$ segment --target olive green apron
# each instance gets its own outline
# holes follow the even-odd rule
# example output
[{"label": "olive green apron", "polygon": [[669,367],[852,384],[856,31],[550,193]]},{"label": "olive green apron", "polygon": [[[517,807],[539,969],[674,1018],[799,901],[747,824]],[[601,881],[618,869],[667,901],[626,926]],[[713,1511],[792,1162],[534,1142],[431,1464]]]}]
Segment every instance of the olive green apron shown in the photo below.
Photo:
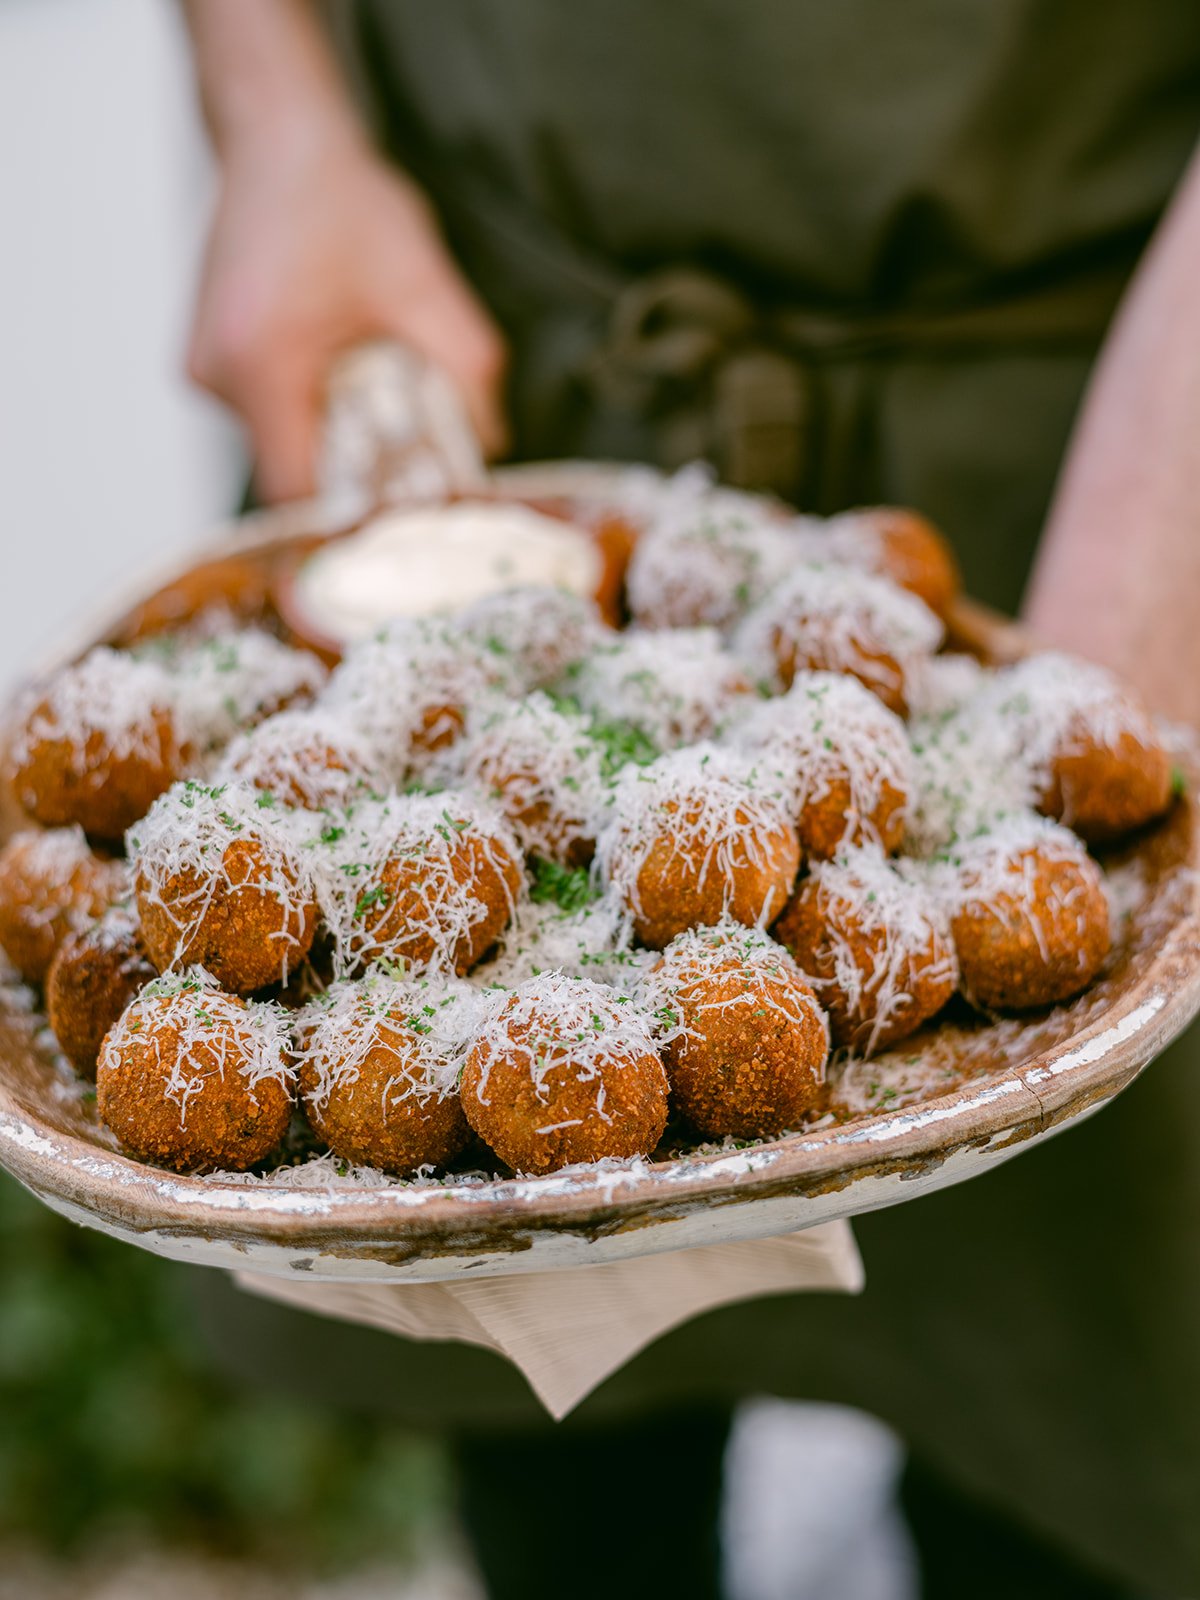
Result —
[{"label": "olive green apron", "polygon": [[[522,456],[617,455],[672,464],[704,451],[734,480],[777,488],[822,511],[878,499],[920,506],[955,538],[972,593],[1015,608],[1087,373],[1116,300],[1200,132],[1200,9],[1195,0],[838,0],[838,5],[770,0],[456,0],[363,0],[338,16],[383,139],[430,189],[459,257],[511,336],[517,447]],[[1200,1587],[1200,1129],[1195,1037],[1178,1044],[1111,1110],[980,1180],[860,1220],[868,1290],[856,1301],[805,1295],[718,1311],[670,1335],[606,1383],[568,1426],[646,1405],[762,1393],[839,1399],[874,1410],[958,1479],[1131,1580],[1178,1593]],[[248,1374],[433,1424],[538,1422],[537,1408],[516,1372],[481,1350],[409,1343],[287,1312],[213,1284],[225,1344]]]}]

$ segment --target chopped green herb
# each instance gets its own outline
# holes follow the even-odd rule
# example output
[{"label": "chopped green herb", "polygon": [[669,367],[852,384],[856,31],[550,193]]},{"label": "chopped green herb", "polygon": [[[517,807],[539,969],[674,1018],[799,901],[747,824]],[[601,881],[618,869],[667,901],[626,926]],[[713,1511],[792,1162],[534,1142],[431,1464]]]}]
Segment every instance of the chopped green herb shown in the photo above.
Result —
[{"label": "chopped green herb", "polygon": [[390,901],[391,896],[385,885],[379,884],[361,895],[356,905],[354,914],[356,918],[363,916],[367,910],[377,906],[386,908]]},{"label": "chopped green herb", "polygon": [[613,777],[624,767],[629,765],[646,766],[661,754],[657,747],[642,729],[634,724],[622,721],[606,722],[596,720],[591,725],[591,735],[600,747],[603,774],[607,778]]},{"label": "chopped green herb", "polygon": [[542,858],[534,858],[532,863],[533,877],[531,897],[536,904],[552,903],[567,911],[580,910],[598,898],[598,890],[592,885],[587,868],[569,868]]}]

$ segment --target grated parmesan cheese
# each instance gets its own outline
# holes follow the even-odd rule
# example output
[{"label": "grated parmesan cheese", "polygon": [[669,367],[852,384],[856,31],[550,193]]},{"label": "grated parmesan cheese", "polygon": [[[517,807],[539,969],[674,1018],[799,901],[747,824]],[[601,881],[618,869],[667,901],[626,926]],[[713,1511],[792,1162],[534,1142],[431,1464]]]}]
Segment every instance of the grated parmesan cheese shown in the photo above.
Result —
[{"label": "grated parmesan cheese", "polygon": [[709,475],[686,468],[664,489],[633,551],[626,577],[626,592],[631,614],[642,625],[655,628],[709,625],[726,628],[762,599],[798,559],[797,546],[774,504],[759,497],[713,488]]},{"label": "grated parmesan cheese", "polygon": [[862,1052],[872,1055],[885,1031],[912,1006],[914,978],[929,986],[954,988],[959,980],[947,906],[920,872],[902,869],[871,844],[845,849],[836,860],[815,863],[807,881],[815,891],[824,893],[827,911],[821,945],[831,965],[830,976],[805,973],[819,997],[836,992],[848,1014],[870,1020]]},{"label": "grated parmesan cheese", "polygon": [[645,767],[626,768],[614,786],[612,819],[598,838],[594,872],[627,915],[639,918],[643,913],[638,879],[652,851],[665,839],[670,841],[673,856],[682,859],[701,886],[713,875],[723,886],[726,912],[730,909],[737,876],[749,867],[769,865],[768,843],[782,835],[795,837],[784,793],[769,773],[761,772],[749,759],[711,744],[698,744],[662,757]]},{"label": "grated parmesan cheese", "polygon": [[887,580],[844,567],[813,564],[795,567],[747,617],[733,640],[761,681],[783,687],[780,658],[794,657],[798,668],[810,662],[834,671],[855,673],[887,699],[903,699],[908,677],[920,660],[936,651],[944,634],[941,622],[923,602]]},{"label": "grated parmesan cheese", "polygon": [[905,853],[926,859],[977,833],[988,830],[1005,817],[1027,813],[1033,796],[1027,764],[1021,759],[1014,727],[997,715],[994,708],[975,695],[961,707],[938,715],[913,718],[908,726],[914,761],[915,786],[909,809]]},{"label": "grated parmesan cheese", "polygon": [[523,850],[556,861],[588,858],[607,796],[601,749],[591,737],[587,719],[559,706],[537,691],[520,701],[503,701],[477,712],[470,720],[462,751],[462,770],[468,783],[489,794],[507,817]]},{"label": "grated parmesan cheese", "polygon": [[185,736],[201,751],[219,751],[237,734],[283,708],[312,699],[324,685],[328,671],[315,655],[289,646],[260,628],[224,629],[197,642],[158,642],[159,656],[171,675],[175,704]]},{"label": "grated parmesan cheese", "polygon": [[756,760],[759,769],[776,781],[795,817],[827,798],[837,784],[848,783],[851,802],[846,814],[846,833],[858,827],[871,834],[874,817],[883,803],[885,784],[902,796],[910,795],[915,783],[913,756],[904,723],[852,676],[821,672],[801,672],[785,695],[754,704],[729,730],[725,742]]},{"label": "grated parmesan cheese", "polygon": [[[36,746],[44,742],[62,742],[72,747],[78,758],[71,766],[91,765],[101,783],[106,768],[134,757],[159,767],[177,764],[177,750],[164,747],[162,722],[169,717],[172,698],[170,678],[158,663],[101,646],[90,651],[81,660],[30,686],[18,700],[15,726],[9,752],[11,763],[19,769],[29,762]],[[102,764],[94,762],[97,745],[103,752]]]},{"label": "grated parmesan cheese", "polygon": [[[189,1103],[215,1078],[224,1079],[227,1071],[241,1077],[250,1095],[263,1082],[272,1081],[291,1092],[296,1072],[289,1062],[286,1014],[275,1003],[238,1000],[228,995],[204,968],[192,967],[179,973],[163,975],[147,984],[110,1031],[102,1047],[102,1064],[119,1072],[121,1056],[129,1049],[151,1050],[163,1070],[164,1097],[179,1107],[180,1128],[185,1128]],[[161,1036],[170,1029],[178,1043],[164,1062]]]},{"label": "grated parmesan cheese", "polygon": [[343,808],[375,786],[370,749],[366,741],[341,719],[323,708],[307,708],[273,715],[229,744],[214,772],[214,782],[246,780],[284,805],[296,805],[313,810]]},{"label": "grated parmesan cheese", "polygon": [[[561,972],[548,972],[529,979],[510,992],[498,992],[491,996],[470,1053],[479,1070],[473,1093],[481,1104],[489,1105],[488,1091],[492,1070],[499,1060],[526,1070],[538,1100],[549,1100],[551,1076],[566,1072],[575,1083],[594,1085],[593,1111],[603,1121],[612,1121],[605,1109],[605,1077],[612,1071],[622,1071],[658,1053],[648,1022],[632,999],[596,981],[571,977]],[[559,1125],[546,1125],[538,1133],[556,1132]]]},{"label": "grated parmesan cheese", "polygon": [[1044,789],[1056,757],[1082,752],[1094,746],[1113,750],[1125,736],[1153,749],[1159,742],[1152,720],[1133,696],[1105,669],[1063,653],[1045,651],[989,675],[973,704],[1009,728],[1014,749],[1025,766],[1031,799]]},{"label": "grated parmesan cheese", "polygon": [[375,968],[359,979],[339,981],[296,1014],[293,1023],[293,1056],[298,1068],[310,1070],[313,1084],[306,1097],[319,1109],[327,1104],[332,1093],[350,1088],[356,1083],[368,1054],[380,1044],[403,1051],[396,1056],[395,1075],[385,1084],[383,1112],[405,1100],[441,1100],[456,1092],[461,1068],[480,1021],[487,998],[468,982],[446,977],[406,978]]},{"label": "grated parmesan cheese", "polygon": [[930,880],[950,917],[967,908],[989,911],[1003,898],[1021,911],[1045,960],[1048,954],[1043,929],[1037,914],[1039,899],[1038,879],[1043,863],[1071,865],[1103,883],[1099,870],[1076,835],[1062,825],[1031,813],[1022,813],[1000,819],[990,830],[955,845],[933,863]]},{"label": "grated parmesan cheese", "polygon": [[[727,919],[713,926],[688,930],[674,938],[656,962],[644,969],[636,994],[661,1047],[685,1036],[701,1042],[706,1034],[694,1024],[705,1017],[734,1012],[746,1005],[746,990],[753,990],[755,1007],[795,1025],[817,1020],[825,1034],[828,1048],[828,1022],[805,977],[787,950],[764,932]],[[732,972],[745,981],[743,993],[719,999],[705,994],[704,985],[707,979]]]},{"label": "grated parmesan cheese", "polygon": [[[445,791],[434,794],[386,795],[359,802],[339,818],[330,817],[308,841],[318,903],[332,941],[335,969],[340,976],[382,960],[402,962],[407,944],[429,942],[429,959],[408,965],[434,972],[452,973],[460,947],[495,910],[478,892],[478,862],[491,867],[506,897],[506,921],[513,915],[518,900],[507,887],[510,876],[518,871],[522,853],[506,819],[492,803],[469,791]],[[386,915],[393,894],[388,882],[389,870],[401,872],[406,915],[402,927],[391,926]],[[479,859],[472,859],[463,842],[469,838],[479,848]]]},{"label": "grated parmesan cheese", "polygon": [[475,970],[471,980],[484,987],[510,989],[545,972],[558,971],[572,977],[595,979],[623,993],[632,993],[645,966],[657,959],[653,952],[628,948],[627,918],[611,900],[604,899],[570,912],[552,903],[523,905],[514,923],[501,938],[495,957]]},{"label": "grated parmesan cheese", "polygon": [[[278,902],[283,924],[271,937],[282,945],[281,974],[285,982],[293,959],[306,953],[308,924],[316,888],[312,872],[289,827],[286,814],[265,802],[270,799],[242,780],[208,787],[191,780],[172,785],[126,835],[126,847],[143,917],[147,906],[158,908],[177,935],[168,966],[181,964],[211,910],[228,897],[249,888]],[[253,846],[254,878],[230,877],[227,853],[237,844]]]},{"label": "grated parmesan cheese", "polygon": [[466,637],[456,634],[444,618],[400,619],[368,638],[354,643],[332,675],[319,703],[322,709],[345,721],[368,746],[373,764],[388,786],[408,783],[430,771],[443,756],[439,753],[458,739],[469,707],[493,691],[499,675],[496,668]]},{"label": "grated parmesan cheese", "polygon": [[937,718],[951,712],[960,710],[975,698],[989,677],[989,673],[975,657],[965,653],[949,652],[925,658],[916,663],[909,679],[907,696],[911,718]]},{"label": "grated parmesan cheese", "polygon": [[713,735],[746,700],[750,687],[744,665],[723,649],[718,632],[708,628],[646,630],[630,629],[595,649],[564,676],[561,687],[598,720],[628,724],[644,733],[659,750],[690,744]]},{"label": "grated parmesan cheese", "polygon": [[[1021,818],[1033,810],[1046,790],[1055,758],[1093,745],[1113,749],[1127,735],[1152,748],[1158,739],[1151,719],[1105,670],[1060,653],[1043,653],[994,672],[960,667],[948,670],[942,680],[954,702],[949,709],[914,716],[909,725],[917,780],[905,849],[912,854],[926,858],[978,833],[990,832],[1006,818]],[[927,686],[937,684],[926,669],[923,681]]]},{"label": "grated parmesan cheese", "polygon": [[491,657],[509,692],[518,695],[554,684],[571,666],[612,633],[593,602],[565,590],[542,585],[526,585],[483,597],[453,615],[450,625],[480,651]]}]

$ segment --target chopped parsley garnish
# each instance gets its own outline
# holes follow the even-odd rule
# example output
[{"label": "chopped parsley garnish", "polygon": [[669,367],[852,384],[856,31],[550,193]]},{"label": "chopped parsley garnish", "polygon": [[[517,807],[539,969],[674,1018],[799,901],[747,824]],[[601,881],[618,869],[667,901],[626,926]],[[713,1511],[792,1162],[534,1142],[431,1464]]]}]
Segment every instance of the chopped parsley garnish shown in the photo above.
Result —
[{"label": "chopped parsley garnish", "polygon": [[610,779],[627,765],[646,766],[659,757],[660,751],[644,730],[634,724],[623,721],[606,722],[594,720],[591,727],[592,737],[600,747],[603,775]]},{"label": "chopped parsley garnish", "polygon": [[215,800],[219,799],[225,792],[227,786],[223,784],[211,787],[199,783],[190,779],[185,781],[182,788],[179,792],[179,798],[182,805],[189,809],[194,808],[198,798],[203,797]]},{"label": "chopped parsley garnish", "polygon": [[377,906],[386,908],[390,901],[391,896],[385,885],[380,884],[365,892],[360,896],[356,905],[354,914],[356,918],[363,916],[367,910]]},{"label": "chopped parsley garnish", "polygon": [[534,902],[540,904],[554,903],[566,911],[581,910],[599,897],[599,891],[593,886],[587,868],[569,868],[536,856],[532,861],[533,881],[531,897]]}]

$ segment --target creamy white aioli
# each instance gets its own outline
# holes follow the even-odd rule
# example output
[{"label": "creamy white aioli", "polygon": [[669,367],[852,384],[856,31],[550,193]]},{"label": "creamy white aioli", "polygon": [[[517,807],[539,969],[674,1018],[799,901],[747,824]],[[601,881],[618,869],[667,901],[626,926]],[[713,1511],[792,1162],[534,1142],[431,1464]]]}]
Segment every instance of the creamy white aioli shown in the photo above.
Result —
[{"label": "creamy white aioli", "polygon": [[518,504],[466,502],[457,504],[381,513],[356,533],[320,549],[304,564],[297,577],[297,598],[311,624],[328,638],[346,641],[366,636],[394,617],[419,615],[469,604],[487,594],[526,584],[550,585],[587,597],[596,592],[603,561],[594,540],[583,530]]}]

